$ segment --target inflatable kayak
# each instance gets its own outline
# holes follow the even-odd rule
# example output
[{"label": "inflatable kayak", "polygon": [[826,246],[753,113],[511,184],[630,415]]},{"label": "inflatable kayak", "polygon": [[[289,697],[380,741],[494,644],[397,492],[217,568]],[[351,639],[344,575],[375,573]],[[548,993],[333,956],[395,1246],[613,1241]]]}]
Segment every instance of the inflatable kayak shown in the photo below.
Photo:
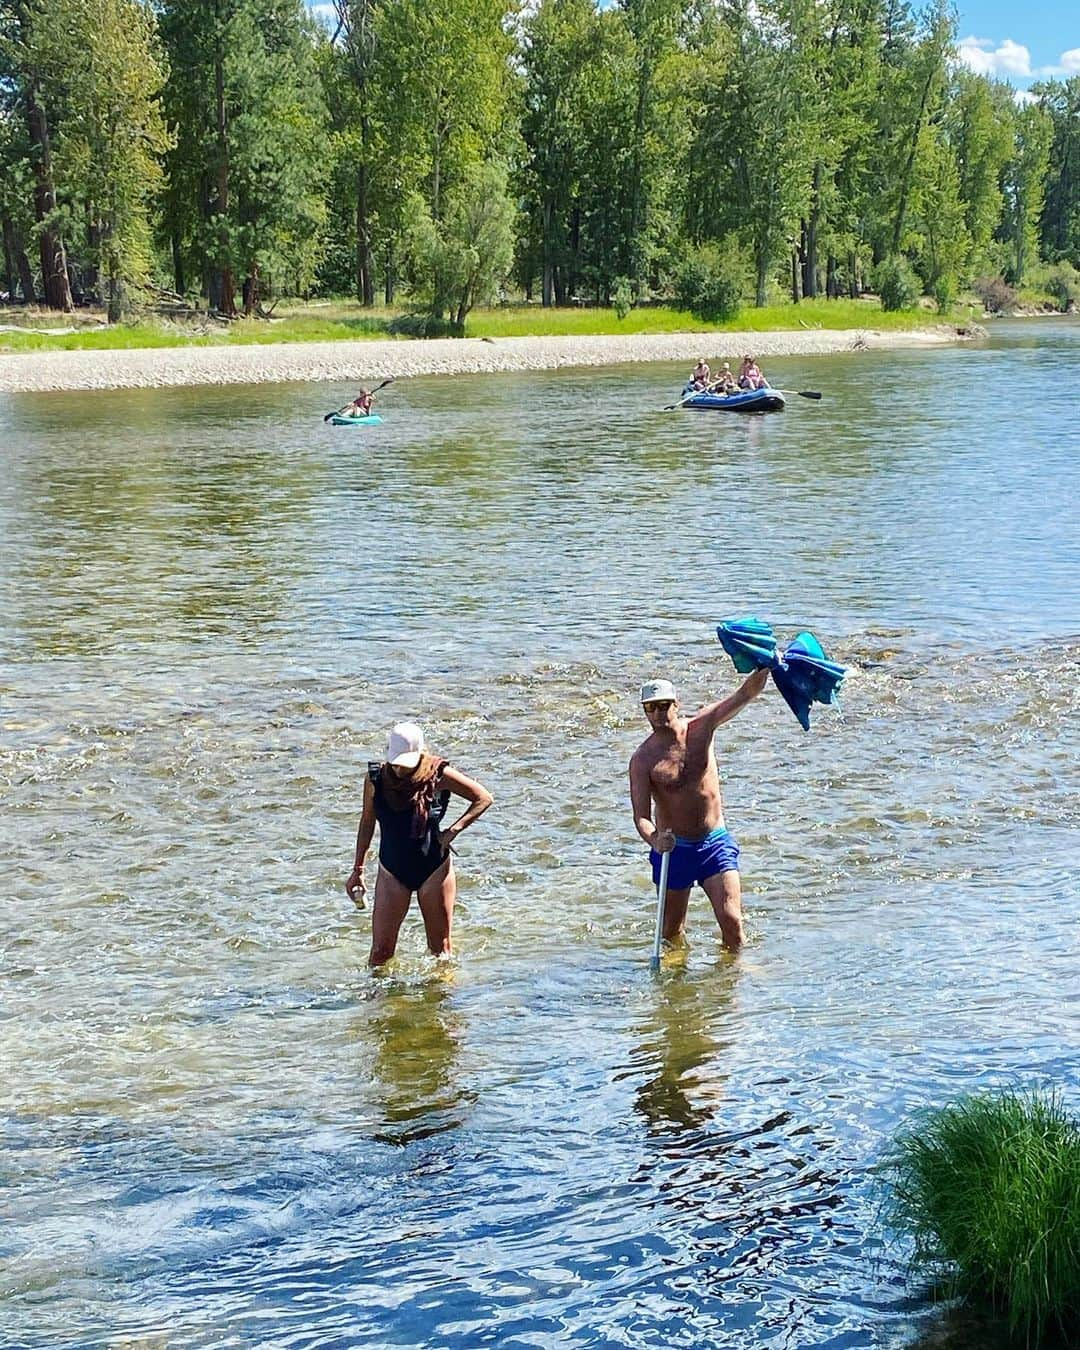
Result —
[{"label": "inflatable kayak", "polygon": [[740,391],[727,395],[702,392],[685,400],[681,405],[684,409],[697,410],[743,412],[772,412],[784,410],[786,401],[781,391],[767,387],[762,389]]},{"label": "inflatable kayak", "polygon": [[377,414],[372,414],[360,417],[339,415],[335,414],[331,419],[331,425],[338,426],[356,426],[381,424],[383,419]]}]

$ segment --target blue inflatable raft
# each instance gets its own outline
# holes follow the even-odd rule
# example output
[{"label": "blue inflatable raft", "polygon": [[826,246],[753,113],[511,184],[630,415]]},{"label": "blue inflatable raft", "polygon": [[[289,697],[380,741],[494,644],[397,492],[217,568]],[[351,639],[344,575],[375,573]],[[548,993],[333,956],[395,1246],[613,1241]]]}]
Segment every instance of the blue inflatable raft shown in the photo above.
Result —
[{"label": "blue inflatable raft", "polygon": [[787,403],[781,391],[767,387],[762,389],[740,391],[727,395],[702,392],[686,399],[680,404],[683,409],[710,411],[746,412],[774,412],[783,410]]},{"label": "blue inflatable raft", "polygon": [[335,415],[330,419],[332,426],[360,426],[381,424],[383,419],[377,414],[372,414],[362,417]]}]

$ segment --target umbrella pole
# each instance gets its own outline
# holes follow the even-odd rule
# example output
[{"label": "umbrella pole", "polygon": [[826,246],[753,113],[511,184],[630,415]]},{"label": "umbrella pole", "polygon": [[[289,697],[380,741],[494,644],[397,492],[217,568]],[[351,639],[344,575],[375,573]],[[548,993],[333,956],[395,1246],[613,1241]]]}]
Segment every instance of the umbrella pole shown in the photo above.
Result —
[{"label": "umbrella pole", "polygon": [[660,957],[669,869],[671,854],[669,850],[661,855],[660,877],[658,887],[658,896],[657,911],[652,954],[650,962],[650,969],[657,972],[660,967]]}]

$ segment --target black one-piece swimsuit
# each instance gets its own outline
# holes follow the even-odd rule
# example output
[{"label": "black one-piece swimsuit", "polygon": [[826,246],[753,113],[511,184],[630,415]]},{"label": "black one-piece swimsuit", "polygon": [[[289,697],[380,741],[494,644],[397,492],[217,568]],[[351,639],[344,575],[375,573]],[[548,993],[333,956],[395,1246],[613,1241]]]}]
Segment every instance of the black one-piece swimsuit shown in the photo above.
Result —
[{"label": "black one-piece swimsuit", "polygon": [[373,784],[375,812],[380,829],[379,862],[395,879],[412,891],[418,891],[423,884],[442,864],[447,856],[439,845],[439,829],[446,812],[451,794],[447,789],[439,793],[432,804],[424,832],[419,839],[412,837],[414,809],[411,804],[403,810],[395,810],[387,800],[381,781],[384,766],[380,763],[369,763],[369,776]]}]

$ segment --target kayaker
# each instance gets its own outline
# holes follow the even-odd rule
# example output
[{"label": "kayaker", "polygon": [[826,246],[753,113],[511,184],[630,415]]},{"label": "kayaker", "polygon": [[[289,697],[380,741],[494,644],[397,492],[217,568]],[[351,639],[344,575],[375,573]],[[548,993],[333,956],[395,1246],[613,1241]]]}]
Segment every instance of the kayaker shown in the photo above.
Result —
[{"label": "kayaker", "polygon": [[739,377],[738,384],[741,389],[753,390],[770,387],[766,378],[752,355],[744,355]]},{"label": "kayaker", "polygon": [[641,703],[652,732],[633,755],[629,768],[630,794],[636,830],[649,847],[654,885],[659,885],[661,853],[671,852],[664,918],[664,937],[674,939],[684,931],[689,894],[695,882],[701,885],[710,900],[726,946],[736,951],[743,943],[739,849],[725,824],[714,742],[715,731],[761,693],[769,676],[767,669],[750,674],[732,695],[702,708],[688,719],[681,716],[674,686],[665,678],[644,683],[640,692]]},{"label": "kayaker", "polygon": [[[368,963],[376,967],[393,958],[402,922],[416,893],[430,952],[441,957],[452,952],[451,931],[457,884],[451,854],[453,841],[492,805],[492,796],[481,784],[452,768],[447,760],[427,751],[421,728],[414,723],[399,723],[390,730],[386,760],[369,764],[357,837],[354,866],[344,888],[355,904],[362,907],[366,893],[364,865],[378,823],[380,837],[372,922],[372,940]],[[464,813],[448,828],[441,827],[452,794],[471,803]]]},{"label": "kayaker", "polygon": [[372,406],[375,400],[374,394],[366,389],[361,389],[353,401],[340,415],[351,417],[365,417],[371,415]]},{"label": "kayaker", "polygon": [[700,358],[690,377],[690,389],[703,390],[707,389],[710,383],[711,375],[710,367],[704,358]]}]

